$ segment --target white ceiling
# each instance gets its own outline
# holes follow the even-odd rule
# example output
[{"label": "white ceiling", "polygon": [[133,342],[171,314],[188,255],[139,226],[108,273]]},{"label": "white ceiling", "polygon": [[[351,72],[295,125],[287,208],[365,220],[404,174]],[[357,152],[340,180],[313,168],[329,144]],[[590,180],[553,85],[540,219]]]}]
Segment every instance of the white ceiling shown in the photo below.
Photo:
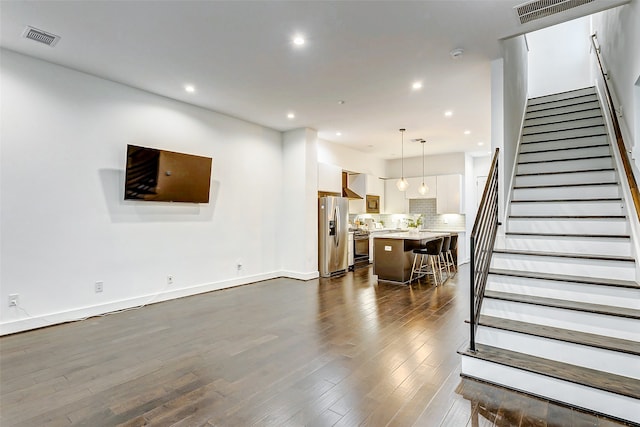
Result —
[{"label": "white ceiling", "polygon": [[[490,143],[490,61],[501,56],[499,40],[628,2],[624,0],[601,0],[549,17],[520,26],[513,8],[524,0],[361,1],[1,1],[0,6],[0,43],[2,47],[283,131],[303,127],[318,129],[319,137],[383,158],[400,157],[400,128],[405,127],[405,156],[421,155],[421,144],[409,142],[415,138],[427,139],[427,154],[479,151],[478,142]],[[54,48],[20,37],[27,24],[62,37]],[[455,48],[464,48],[464,56],[453,60],[448,53]],[[298,33],[307,39],[303,46],[294,45],[291,38]],[[190,94],[184,91],[185,84],[193,84],[197,92]],[[412,91],[412,82],[421,81],[424,88]],[[444,118],[445,109],[454,112],[452,118]],[[288,112],[295,112],[295,119],[287,119]]]}]

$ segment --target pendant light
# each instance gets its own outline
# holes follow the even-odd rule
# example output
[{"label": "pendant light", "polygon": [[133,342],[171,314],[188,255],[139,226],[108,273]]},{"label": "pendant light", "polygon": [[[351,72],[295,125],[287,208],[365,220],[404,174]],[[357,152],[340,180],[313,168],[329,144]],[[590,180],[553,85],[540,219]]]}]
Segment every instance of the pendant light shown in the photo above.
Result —
[{"label": "pendant light", "polygon": [[422,195],[428,194],[429,188],[425,183],[425,162],[424,145],[426,141],[425,140],[421,140],[422,148],[422,155],[423,159],[422,166],[422,183],[417,191]]},{"label": "pendant light", "polygon": [[401,178],[396,183],[398,190],[402,191],[406,191],[409,185],[408,181],[404,178],[404,157],[403,150],[404,144],[403,139],[405,130],[407,129],[402,128],[398,130],[401,132],[402,144],[402,149]]}]

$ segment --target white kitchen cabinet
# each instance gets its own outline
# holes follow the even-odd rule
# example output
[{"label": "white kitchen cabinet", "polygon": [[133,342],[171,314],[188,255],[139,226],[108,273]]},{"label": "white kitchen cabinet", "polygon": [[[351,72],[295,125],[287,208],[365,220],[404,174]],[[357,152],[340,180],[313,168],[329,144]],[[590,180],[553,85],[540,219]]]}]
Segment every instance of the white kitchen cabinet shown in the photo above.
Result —
[{"label": "white kitchen cabinet", "polygon": [[427,193],[423,195],[419,193],[419,189],[423,181],[421,177],[417,177],[407,178],[408,183],[409,181],[409,186],[405,193],[405,197],[408,199],[432,199],[436,198],[437,188],[437,181],[436,176],[425,176],[424,181],[428,189]]},{"label": "white kitchen cabinet", "polygon": [[458,232],[457,254],[457,258],[458,266],[469,261],[469,256],[467,253],[467,232]]},{"label": "white kitchen cabinet", "polygon": [[324,163],[318,163],[318,183],[317,190],[319,191],[337,193],[342,193],[342,167]]},{"label": "white kitchen cabinet", "polygon": [[462,175],[458,174],[452,175],[441,175],[437,176],[437,189],[436,206],[437,214],[459,214],[463,213],[462,198]]},{"label": "white kitchen cabinet", "polygon": [[402,192],[397,189],[396,184],[397,179],[388,179],[384,180],[385,198],[383,207],[384,209],[383,213],[390,214],[399,214],[408,213],[409,209],[409,200],[405,196],[405,192]]}]

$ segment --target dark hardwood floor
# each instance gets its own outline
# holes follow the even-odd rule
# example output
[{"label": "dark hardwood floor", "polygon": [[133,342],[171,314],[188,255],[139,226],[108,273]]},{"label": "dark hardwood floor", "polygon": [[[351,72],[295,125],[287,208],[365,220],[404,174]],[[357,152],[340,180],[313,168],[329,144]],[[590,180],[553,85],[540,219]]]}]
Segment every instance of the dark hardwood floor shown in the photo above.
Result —
[{"label": "dark hardwood floor", "polygon": [[287,279],[278,279],[152,305],[144,308],[8,336],[0,338],[0,426],[239,426],[525,426],[614,426],[622,424],[486,384],[459,378],[460,356],[455,353],[467,341],[468,266],[463,266],[458,276],[437,288],[425,283],[409,287],[376,282],[367,267],[338,278],[305,282]]}]

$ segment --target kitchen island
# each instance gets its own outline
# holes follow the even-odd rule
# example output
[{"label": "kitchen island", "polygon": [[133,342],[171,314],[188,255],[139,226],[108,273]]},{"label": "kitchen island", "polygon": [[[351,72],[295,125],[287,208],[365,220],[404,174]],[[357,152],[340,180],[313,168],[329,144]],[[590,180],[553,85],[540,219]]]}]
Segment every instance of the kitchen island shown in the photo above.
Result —
[{"label": "kitchen island", "polygon": [[422,247],[427,242],[442,237],[450,235],[450,233],[442,232],[426,232],[400,232],[383,234],[374,238],[374,274],[378,276],[378,281],[384,281],[405,284],[409,282],[413,263],[413,250]]}]

